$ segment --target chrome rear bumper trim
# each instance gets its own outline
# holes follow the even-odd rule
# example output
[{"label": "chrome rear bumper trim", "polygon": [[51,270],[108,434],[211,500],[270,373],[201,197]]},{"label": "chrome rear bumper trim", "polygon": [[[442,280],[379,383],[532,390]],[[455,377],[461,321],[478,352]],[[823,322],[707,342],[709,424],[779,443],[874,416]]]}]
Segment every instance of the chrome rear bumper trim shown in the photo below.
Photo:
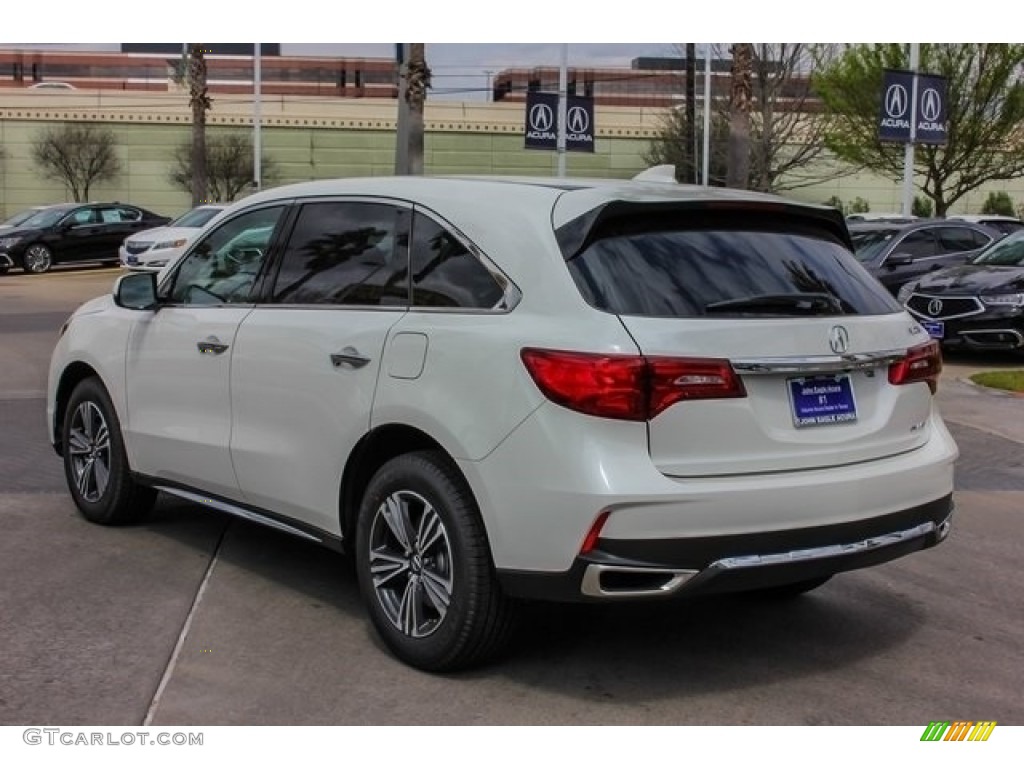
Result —
[{"label": "chrome rear bumper trim", "polygon": [[[843,558],[909,542],[934,535],[939,543],[946,538],[951,530],[953,513],[952,512],[940,523],[926,522],[911,528],[871,537],[857,542],[758,555],[749,555],[721,558],[700,571],[683,569],[635,567],[591,564],[585,569],[581,584],[581,593],[589,597],[607,598],[666,597],[725,573],[784,565],[788,565]],[[651,581],[651,586],[617,589],[602,583],[602,577],[615,574],[636,577]]]}]

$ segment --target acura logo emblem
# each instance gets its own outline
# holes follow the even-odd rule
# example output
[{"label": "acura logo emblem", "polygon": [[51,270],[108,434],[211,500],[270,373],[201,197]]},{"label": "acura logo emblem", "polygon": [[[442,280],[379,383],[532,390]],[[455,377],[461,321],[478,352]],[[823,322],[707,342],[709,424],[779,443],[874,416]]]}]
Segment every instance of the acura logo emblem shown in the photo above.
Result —
[{"label": "acura logo emblem", "polygon": [[938,316],[941,312],[943,307],[943,302],[938,299],[932,299],[927,306],[927,311],[930,315],[934,317]]},{"label": "acura logo emblem", "polygon": [[940,96],[937,90],[933,88],[929,88],[923,91],[921,99],[921,109],[922,117],[925,121],[932,122],[937,121],[940,115],[941,107],[941,101]]},{"label": "acura logo emblem", "polygon": [[908,103],[908,98],[906,88],[899,84],[893,84],[887,89],[885,97],[885,108],[887,116],[891,118],[902,118],[907,111]]},{"label": "acura logo emblem", "polygon": [[831,328],[829,334],[829,344],[832,351],[838,355],[843,355],[849,350],[849,335],[847,330],[842,326],[837,325]]},{"label": "acura logo emblem", "polygon": [[567,121],[569,131],[573,133],[584,133],[588,130],[590,119],[586,109],[582,107],[576,106],[568,110]]},{"label": "acura logo emblem", "polygon": [[552,108],[546,104],[536,104],[530,109],[529,116],[529,121],[532,130],[542,132],[550,131],[554,123],[554,117]]}]

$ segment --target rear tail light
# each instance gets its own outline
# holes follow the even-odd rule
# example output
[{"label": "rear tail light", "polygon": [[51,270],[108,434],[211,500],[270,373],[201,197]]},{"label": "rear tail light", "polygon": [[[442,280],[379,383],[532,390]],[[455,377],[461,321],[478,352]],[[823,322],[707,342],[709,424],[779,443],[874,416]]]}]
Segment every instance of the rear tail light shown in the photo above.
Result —
[{"label": "rear tail light", "polygon": [[888,379],[891,384],[900,385],[921,382],[927,383],[932,393],[937,391],[938,377],[942,369],[941,349],[939,343],[934,340],[908,350],[904,358],[890,365],[888,372]]},{"label": "rear tail light", "polygon": [[521,357],[533,380],[549,400],[576,411],[600,417],[637,421],[650,420],[675,403],[686,400],[732,398],[745,397],[746,393],[741,381],[728,360],[700,358],[672,358],[631,355],[611,355],[528,348],[522,350]]}]

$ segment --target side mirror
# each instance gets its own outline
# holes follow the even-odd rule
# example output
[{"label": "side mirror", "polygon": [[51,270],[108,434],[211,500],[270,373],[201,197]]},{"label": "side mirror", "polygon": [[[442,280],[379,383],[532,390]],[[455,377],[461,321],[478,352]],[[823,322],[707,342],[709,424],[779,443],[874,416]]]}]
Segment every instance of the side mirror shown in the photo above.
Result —
[{"label": "side mirror", "polygon": [[907,266],[913,263],[913,257],[904,253],[892,254],[886,261],[886,266],[891,268]]},{"label": "side mirror", "polygon": [[125,275],[119,278],[115,284],[113,296],[116,305],[123,308],[133,310],[153,310],[158,306],[156,274],[151,272],[138,272]]}]

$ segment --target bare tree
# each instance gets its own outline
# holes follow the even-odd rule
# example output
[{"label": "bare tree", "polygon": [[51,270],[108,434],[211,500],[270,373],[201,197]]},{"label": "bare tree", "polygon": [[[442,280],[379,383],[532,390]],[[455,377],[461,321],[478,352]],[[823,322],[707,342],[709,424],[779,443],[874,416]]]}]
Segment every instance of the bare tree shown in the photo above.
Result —
[{"label": "bare tree", "polygon": [[753,50],[752,73],[753,104],[751,112],[751,127],[750,188],[767,192],[779,192],[816,184],[850,174],[854,169],[843,166],[826,166],[823,162],[828,152],[825,140],[837,117],[833,114],[823,111],[812,89],[811,76],[814,62],[827,63],[833,56],[833,45],[780,43],[756,45]]},{"label": "bare tree", "polygon": [[[749,114],[749,173],[742,186],[761,191],[778,193],[839,178],[855,171],[852,166],[825,162],[829,154],[825,139],[838,116],[822,110],[820,100],[812,89],[812,72],[816,61],[819,66],[832,60],[836,47],[829,44],[753,44],[751,63]],[[659,135],[643,158],[650,165],[667,163],[689,168],[690,158],[696,156],[689,133],[689,122],[681,110],[672,110],[664,118]],[[712,184],[724,184],[727,172],[731,107],[731,90],[712,87],[712,127],[710,143],[710,175]],[[715,48],[715,59],[725,58],[728,52]],[[681,171],[676,174],[680,181],[688,181],[689,177]]]},{"label": "bare tree", "polygon": [[749,185],[750,167],[750,116],[752,96],[752,71],[754,48],[751,43],[738,43],[731,46],[732,64],[730,90],[730,118],[727,187],[745,188]]},{"label": "bare tree", "polygon": [[207,91],[207,65],[205,59],[204,44],[189,44],[188,80],[192,115],[191,189],[193,206],[209,201],[207,192],[206,145],[206,113],[212,104]]},{"label": "bare tree", "polygon": [[[251,138],[247,134],[231,133],[211,136],[205,141],[206,155],[203,165],[206,169],[207,193],[205,201],[231,202],[252,184],[254,177],[254,153]],[[193,193],[193,145],[189,141],[177,147],[174,152],[169,177],[170,183],[187,192]],[[261,153],[262,178],[264,182],[273,181],[276,176],[276,166],[270,158]]]},{"label": "bare tree", "polygon": [[47,178],[62,182],[71,193],[75,202],[88,201],[91,187],[94,183],[115,179],[122,169],[116,153],[116,140],[113,132],[87,123],[64,123],[57,127],[44,129],[34,142],[32,148],[33,160]]}]

